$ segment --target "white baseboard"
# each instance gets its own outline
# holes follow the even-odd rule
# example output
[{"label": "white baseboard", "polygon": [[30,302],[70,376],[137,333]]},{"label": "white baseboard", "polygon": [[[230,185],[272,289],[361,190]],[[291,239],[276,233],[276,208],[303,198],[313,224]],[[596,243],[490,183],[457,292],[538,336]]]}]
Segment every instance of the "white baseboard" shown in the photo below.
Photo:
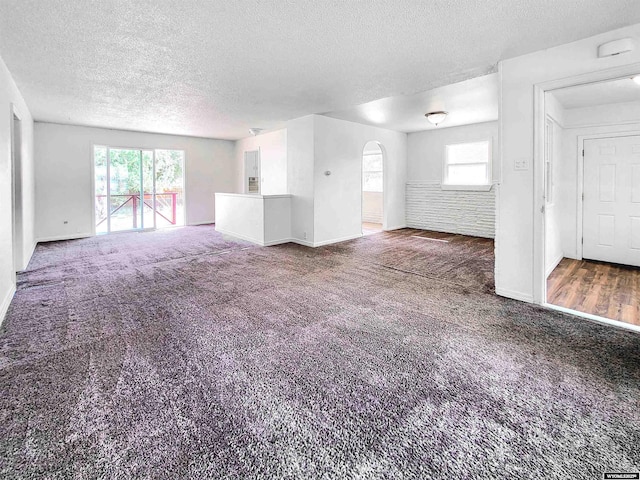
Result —
[{"label": "white baseboard", "polygon": [[218,232],[224,235],[241,240],[256,244],[260,246],[264,246],[264,242],[260,240],[246,236],[231,232],[216,227],[216,232]]},{"label": "white baseboard", "polygon": [[304,246],[313,248],[314,246],[313,242],[308,241],[306,240],[302,240],[293,238],[290,240],[293,244],[294,243]]},{"label": "white baseboard", "polygon": [[271,246],[283,244],[288,243],[290,243],[294,241],[290,238],[284,238],[286,239],[275,240],[267,242],[264,242],[263,246]]},{"label": "white baseboard", "polygon": [[185,226],[196,226],[203,225],[214,224],[216,223],[212,220],[207,221],[197,222],[185,224]]},{"label": "white baseboard", "polygon": [[[304,246],[314,248],[328,245],[338,243],[363,237],[363,234],[356,234],[351,236],[319,242],[311,242],[311,241],[294,238],[289,239],[288,242],[295,243]],[[405,228],[403,227],[397,227],[400,228]]]},{"label": "white baseboard", "polygon": [[37,241],[34,241],[28,252],[29,253],[25,256],[24,261],[25,268],[27,267],[29,262],[32,257],[35,250],[37,246]]},{"label": "white baseboard", "polygon": [[405,225],[401,225],[399,226],[395,226],[389,227],[383,230],[386,231],[390,231],[407,228],[407,226]]},{"label": "white baseboard", "polygon": [[5,296],[0,305],[0,327],[4,320],[11,302],[16,291],[16,287],[14,283]]},{"label": "white baseboard", "polygon": [[85,238],[94,236],[94,233],[78,233],[74,234],[56,236],[39,238],[38,238],[35,243],[55,241],[67,240],[71,240]]},{"label": "white baseboard", "polygon": [[315,242],[313,243],[313,247],[317,247],[324,246],[331,244],[338,243],[358,238],[362,237],[364,235],[361,233],[341,238],[328,240],[319,242]]},{"label": "white baseboard", "polygon": [[548,267],[545,273],[545,278],[548,278],[550,275],[555,269],[557,267],[564,257],[564,255],[560,254],[558,258],[554,259],[550,267]]},{"label": "white baseboard", "polygon": [[440,227],[429,227],[422,225],[417,226],[415,225],[409,225],[408,228],[416,229],[421,230],[431,231],[453,235],[460,235],[478,238],[485,238],[495,240],[495,232],[493,236],[489,236],[486,234],[481,234],[477,232],[470,233],[467,231],[455,231],[452,229],[448,229],[446,230]]},{"label": "white baseboard", "polygon": [[534,303],[533,295],[515,291],[507,289],[504,289],[496,287],[495,292],[497,295],[517,300],[529,303]]},{"label": "white baseboard", "polygon": [[223,229],[216,228],[216,231],[223,235],[227,236],[252,243],[261,246],[266,247],[281,244],[293,242],[294,240],[290,238],[279,239],[266,242],[257,239],[242,235],[234,233],[229,232]]},{"label": "white baseboard", "polygon": [[235,233],[229,232],[223,229],[216,227],[216,231],[224,235],[253,243],[260,246],[270,246],[287,243],[294,243],[313,248],[346,241],[362,237],[364,234],[358,234],[341,238],[328,240],[320,242],[312,242],[295,238],[287,238],[265,242],[258,239],[253,238]]}]

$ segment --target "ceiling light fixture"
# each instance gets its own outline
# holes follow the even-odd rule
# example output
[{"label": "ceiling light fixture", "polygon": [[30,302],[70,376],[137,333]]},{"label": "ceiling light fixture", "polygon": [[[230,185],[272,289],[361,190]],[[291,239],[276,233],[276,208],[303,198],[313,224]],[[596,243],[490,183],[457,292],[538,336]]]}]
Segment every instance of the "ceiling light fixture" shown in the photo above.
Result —
[{"label": "ceiling light fixture", "polygon": [[250,134],[254,136],[258,135],[264,129],[258,128],[250,128],[249,131]]},{"label": "ceiling light fixture", "polygon": [[640,73],[639,75],[635,75],[632,79],[636,84],[640,85]]},{"label": "ceiling light fixture", "polygon": [[436,126],[444,121],[448,114],[448,112],[442,111],[433,111],[435,112],[430,112],[425,114],[425,116],[429,122],[435,125]]}]

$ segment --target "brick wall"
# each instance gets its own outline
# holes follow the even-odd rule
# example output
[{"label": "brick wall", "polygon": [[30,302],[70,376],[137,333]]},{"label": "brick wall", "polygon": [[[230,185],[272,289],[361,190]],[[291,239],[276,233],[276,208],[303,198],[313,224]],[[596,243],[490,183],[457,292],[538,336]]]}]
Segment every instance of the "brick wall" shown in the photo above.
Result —
[{"label": "brick wall", "polygon": [[410,182],[406,184],[406,223],[408,227],[489,238],[495,238],[495,187],[488,191],[441,190],[440,183]]}]

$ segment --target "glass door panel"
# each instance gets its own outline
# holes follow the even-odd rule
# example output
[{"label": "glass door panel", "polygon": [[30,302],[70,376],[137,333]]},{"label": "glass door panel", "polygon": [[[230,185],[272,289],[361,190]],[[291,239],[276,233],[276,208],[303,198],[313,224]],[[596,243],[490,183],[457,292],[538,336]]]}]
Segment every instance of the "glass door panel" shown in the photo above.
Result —
[{"label": "glass door panel", "polygon": [[155,181],[156,203],[156,226],[159,228],[163,227],[184,225],[184,151],[176,150],[155,150]]},{"label": "glass door panel", "polygon": [[141,163],[141,154],[140,150],[108,149],[109,173],[109,212],[110,222],[109,231],[112,232],[142,229],[142,224],[141,194],[142,188]]},{"label": "glass door panel", "polygon": [[184,152],[175,150],[155,150],[127,149],[96,146],[94,150],[95,218],[96,234],[184,225]]},{"label": "glass door panel", "polygon": [[155,219],[154,212],[155,208],[154,181],[154,152],[151,150],[142,150],[142,173],[143,179],[142,186],[144,194],[142,206],[143,228],[155,228]]},{"label": "glass door panel", "polygon": [[108,209],[107,162],[107,147],[96,146],[94,149],[94,168],[95,190],[95,196],[94,213],[95,217],[96,233],[108,233]]}]

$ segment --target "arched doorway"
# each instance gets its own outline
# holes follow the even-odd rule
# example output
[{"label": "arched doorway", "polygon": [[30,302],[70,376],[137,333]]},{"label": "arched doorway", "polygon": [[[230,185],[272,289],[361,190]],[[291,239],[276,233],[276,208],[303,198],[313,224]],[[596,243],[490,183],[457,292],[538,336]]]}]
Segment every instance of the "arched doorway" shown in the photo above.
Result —
[{"label": "arched doorway", "polygon": [[370,141],[364,147],[362,157],[362,229],[363,235],[373,234],[383,230],[384,218],[384,155],[380,144],[375,141]]}]

